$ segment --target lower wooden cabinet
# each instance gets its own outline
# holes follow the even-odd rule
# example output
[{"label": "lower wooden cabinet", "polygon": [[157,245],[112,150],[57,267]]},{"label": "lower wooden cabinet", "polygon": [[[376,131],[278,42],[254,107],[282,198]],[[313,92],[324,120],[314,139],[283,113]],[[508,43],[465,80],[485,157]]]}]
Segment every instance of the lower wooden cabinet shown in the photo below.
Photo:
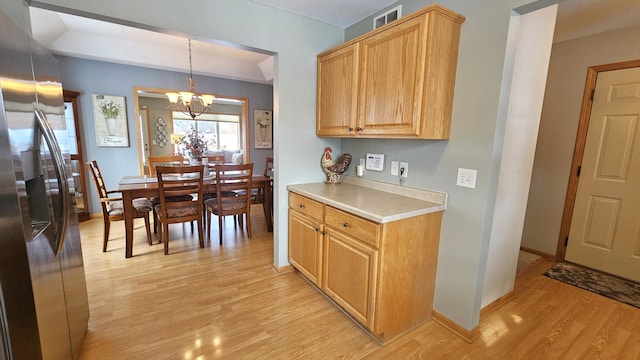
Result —
[{"label": "lower wooden cabinet", "polygon": [[374,299],[376,284],[376,276],[378,257],[378,251],[356,239],[344,235],[339,232],[329,229],[325,236],[325,249],[323,265],[325,281],[322,288],[326,294],[359,322],[369,329],[373,329],[373,321]]},{"label": "lower wooden cabinet", "polygon": [[323,225],[317,220],[290,209],[289,216],[289,260],[291,264],[308,278],[315,285],[320,286],[321,276],[322,245],[323,243]]},{"label": "lower wooden cabinet", "polygon": [[295,193],[289,193],[289,261],[298,271],[382,343],[386,342],[432,318],[431,317],[442,211],[381,224],[357,216]]}]

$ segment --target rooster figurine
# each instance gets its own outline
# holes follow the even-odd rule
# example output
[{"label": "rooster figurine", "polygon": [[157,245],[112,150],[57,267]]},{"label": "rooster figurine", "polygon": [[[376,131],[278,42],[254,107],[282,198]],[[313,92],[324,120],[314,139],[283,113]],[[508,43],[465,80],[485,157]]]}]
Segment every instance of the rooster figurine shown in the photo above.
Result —
[{"label": "rooster figurine", "polygon": [[332,151],[331,147],[326,147],[323,155],[321,159],[321,166],[323,170],[327,175],[327,179],[326,183],[335,184],[340,183],[340,175],[347,171],[349,167],[352,160],[352,156],[347,153],[341,155],[337,160],[333,161],[332,158]]}]

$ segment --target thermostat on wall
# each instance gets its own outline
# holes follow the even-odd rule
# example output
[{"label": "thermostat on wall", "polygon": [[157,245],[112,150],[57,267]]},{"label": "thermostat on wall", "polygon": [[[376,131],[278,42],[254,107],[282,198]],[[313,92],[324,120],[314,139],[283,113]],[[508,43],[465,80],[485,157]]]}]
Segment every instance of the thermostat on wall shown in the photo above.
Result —
[{"label": "thermostat on wall", "polygon": [[383,171],[384,161],[384,154],[375,154],[367,153],[366,158],[365,167],[367,170],[382,171]]}]

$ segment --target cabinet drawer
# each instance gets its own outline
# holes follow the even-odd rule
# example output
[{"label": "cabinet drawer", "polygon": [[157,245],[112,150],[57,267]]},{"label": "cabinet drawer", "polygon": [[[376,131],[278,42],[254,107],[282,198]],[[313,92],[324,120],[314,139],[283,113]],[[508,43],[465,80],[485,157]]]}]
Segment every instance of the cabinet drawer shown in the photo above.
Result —
[{"label": "cabinet drawer", "polygon": [[325,216],[325,224],[335,228],[341,232],[356,238],[377,248],[379,245],[379,237],[380,225],[376,223],[361,218],[331,207],[327,205]]},{"label": "cabinet drawer", "polygon": [[289,207],[297,211],[320,221],[324,220],[323,219],[323,204],[321,203],[303,196],[289,192]]}]

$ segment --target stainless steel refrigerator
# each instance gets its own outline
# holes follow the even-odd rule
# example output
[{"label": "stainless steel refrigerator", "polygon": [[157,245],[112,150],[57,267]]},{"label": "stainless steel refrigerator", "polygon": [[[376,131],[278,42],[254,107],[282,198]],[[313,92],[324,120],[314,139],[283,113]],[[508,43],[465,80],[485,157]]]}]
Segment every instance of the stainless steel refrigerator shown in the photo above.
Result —
[{"label": "stainless steel refrigerator", "polygon": [[69,137],[73,135],[67,133],[62,90],[57,61],[0,11],[0,347],[0,359],[77,359],[88,326],[89,310],[77,217],[74,209],[73,182],[69,165]]}]

